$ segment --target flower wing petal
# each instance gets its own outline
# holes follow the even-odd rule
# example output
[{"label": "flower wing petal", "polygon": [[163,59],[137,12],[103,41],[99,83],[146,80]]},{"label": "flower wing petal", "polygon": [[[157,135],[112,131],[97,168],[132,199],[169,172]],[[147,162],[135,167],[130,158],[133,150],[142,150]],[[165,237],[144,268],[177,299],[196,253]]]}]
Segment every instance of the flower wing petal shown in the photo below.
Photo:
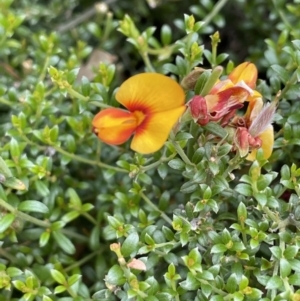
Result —
[{"label": "flower wing petal", "polygon": [[[264,153],[264,158],[267,159],[271,156],[273,150],[274,138],[274,133],[273,126],[269,126],[264,132],[259,135],[260,140],[261,138],[262,144],[261,148],[263,149]],[[257,150],[253,150],[247,157],[247,160],[254,161],[256,157],[256,154]]]},{"label": "flower wing petal", "polygon": [[244,62],[236,67],[228,76],[229,79],[235,84],[236,84],[241,81],[244,81],[249,87],[253,89],[255,87],[257,79],[257,74],[258,74],[256,66],[252,63],[248,62]]},{"label": "flower wing petal", "polygon": [[213,87],[209,93],[210,94],[216,94],[229,88],[233,87],[234,85],[230,79],[226,79],[224,80],[218,81]]},{"label": "flower wing petal", "polygon": [[130,112],[123,110],[114,108],[110,108],[101,111],[95,116],[92,122],[95,134],[97,135],[99,139],[108,144],[118,145],[123,143],[128,140],[133,133],[136,129],[137,123],[136,117]]},{"label": "flower wing petal", "polygon": [[131,77],[122,84],[116,94],[116,99],[131,112],[137,111],[141,111],[145,113],[151,112],[152,113],[167,111],[184,105],[185,95],[183,88],[174,80],[161,74],[153,73],[143,73]]},{"label": "flower wing petal", "polygon": [[207,101],[208,112],[223,112],[221,115],[227,114],[230,110],[234,109],[236,106],[240,107],[240,103],[241,104],[245,102],[249,95],[249,91],[241,87],[232,87],[213,95],[206,95],[205,98]]},{"label": "flower wing petal", "polygon": [[131,148],[135,151],[144,154],[148,154],[156,151],[160,149],[163,145],[167,139],[172,128],[179,118],[183,113],[186,108],[184,105],[180,107],[172,110],[156,113],[148,117],[143,126],[138,128],[131,143]]}]

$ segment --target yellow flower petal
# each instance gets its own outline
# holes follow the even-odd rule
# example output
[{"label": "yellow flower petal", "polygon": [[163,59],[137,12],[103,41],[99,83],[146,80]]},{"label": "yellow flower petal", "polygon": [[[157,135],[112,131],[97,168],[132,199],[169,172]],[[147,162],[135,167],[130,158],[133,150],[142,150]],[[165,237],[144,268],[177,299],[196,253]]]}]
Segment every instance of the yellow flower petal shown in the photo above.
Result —
[{"label": "yellow flower petal", "polygon": [[137,125],[137,120],[135,115],[130,112],[123,110],[114,108],[111,108],[100,111],[94,118],[92,124],[94,129],[93,130],[100,140],[108,144],[118,145],[123,143],[128,140],[133,133],[136,129]]},{"label": "yellow flower petal", "polygon": [[252,63],[248,62],[244,62],[236,67],[228,76],[229,79],[235,84],[236,84],[241,81],[244,81],[250,88],[254,89],[256,84],[257,78],[257,70],[256,66]]},{"label": "yellow flower petal", "polygon": [[168,111],[179,107],[183,105],[185,100],[185,95],[184,91],[178,83],[172,79],[161,74],[153,73],[143,73],[131,77],[122,84],[116,94],[116,99],[131,112],[137,111],[141,111],[146,114],[151,113]]},{"label": "yellow flower petal", "polygon": [[131,143],[131,148],[135,151],[144,154],[148,154],[156,151],[160,149],[163,145],[167,139],[172,128],[178,120],[181,115],[182,115],[186,108],[185,106],[181,106],[175,109],[162,112],[156,113],[148,117],[142,125],[138,127]]},{"label": "yellow flower petal", "polygon": [[[273,150],[274,138],[274,131],[272,126],[270,126],[258,137],[260,138],[262,142],[262,146],[261,146],[264,152],[264,158],[267,159],[271,156]],[[247,157],[247,160],[254,161],[256,158],[256,154],[257,150],[253,150]]]}]

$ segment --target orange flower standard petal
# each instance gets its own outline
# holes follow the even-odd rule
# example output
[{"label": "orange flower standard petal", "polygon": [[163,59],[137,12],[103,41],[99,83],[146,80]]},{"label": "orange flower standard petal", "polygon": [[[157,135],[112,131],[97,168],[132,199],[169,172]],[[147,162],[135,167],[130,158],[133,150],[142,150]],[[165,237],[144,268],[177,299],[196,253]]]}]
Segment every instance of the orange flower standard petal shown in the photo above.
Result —
[{"label": "orange flower standard petal", "polygon": [[228,76],[228,77],[232,82],[232,83],[236,84],[241,81],[243,81],[252,89],[254,89],[256,84],[257,78],[257,70],[256,66],[252,63],[248,62],[244,62],[236,67]]},{"label": "orange flower standard petal", "polygon": [[127,111],[114,108],[104,110],[97,114],[93,121],[93,126],[95,132],[101,140],[109,144],[117,145],[123,143],[128,140],[133,133],[134,137],[131,144],[131,148],[140,153],[146,154],[154,152],[160,149],[166,140],[172,128],[184,111],[185,107],[184,103],[185,97],[184,91],[179,84],[170,78],[160,74],[148,73],[135,75],[124,82],[116,93],[116,100],[129,110]]}]

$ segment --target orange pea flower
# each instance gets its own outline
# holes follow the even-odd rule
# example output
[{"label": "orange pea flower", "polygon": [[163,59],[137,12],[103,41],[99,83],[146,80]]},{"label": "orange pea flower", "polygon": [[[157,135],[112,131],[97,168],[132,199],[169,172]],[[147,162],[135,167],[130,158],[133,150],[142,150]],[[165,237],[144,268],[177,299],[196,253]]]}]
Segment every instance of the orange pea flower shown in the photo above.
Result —
[{"label": "orange pea flower", "polygon": [[124,106],[127,110],[116,108],[110,108],[100,111],[94,118],[92,123],[94,132],[96,133],[99,139],[108,144],[119,145],[127,141],[134,134],[130,147],[135,151],[144,154],[152,153],[160,149],[167,139],[172,128],[178,120],[185,110],[185,93],[179,84],[169,77],[160,74],[152,73],[143,73],[131,77],[122,84],[116,94],[117,101]]},{"label": "orange pea flower", "polygon": [[242,108],[245,101],[251,101],[256,94],[261,95],[254,90],[257,78],[257,70],[255,65],[248,62],[246,62],[239,65],[230,73],[226,79],[218,81],[207,95],[204,97],[197,95],[189,102],[189,105],[192,117],[201,125],[204,125],[211,121],[221,122],[219,123],[224,127],[235,114],[236,110]]},{"label": "orange pea flower", "polygon": [[237,148],[242,157],[247,155],[251,151],[247,158],[249,161],[254,161],[256,157],[256,153],[258,148],[262,148],[264,152],[264,158],[267,159],[271,156],[273,148],[274,140],[274,133],[273,126],[270,124],[272,123],[276,108],[276,102],[269,103],[263,106],[263,102],[261,98],[256,98],[255,101],[250,102],[246,114],[242,117],[238,117],[232,122],[238,126],[235,134],[234,141]]}]

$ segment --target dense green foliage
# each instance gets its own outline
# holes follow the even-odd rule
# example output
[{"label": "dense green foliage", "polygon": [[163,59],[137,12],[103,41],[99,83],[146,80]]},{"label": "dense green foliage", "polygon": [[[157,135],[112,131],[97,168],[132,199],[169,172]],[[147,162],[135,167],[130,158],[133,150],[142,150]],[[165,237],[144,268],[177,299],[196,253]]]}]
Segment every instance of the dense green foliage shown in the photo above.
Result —
[{"label": "dense green foliage", "polygon": [[[226,0],[184,1],[153,0],[109,1],[105,4],[74,0],[60,1],[0,0],[0,137],[0,301],[25,300],[49,301],[118,300],[144,300],[148,301],[185,300],[211,301],[232,300],[300,300],[300,202],[300,152],[300,102],[300,36],[299,1]],[[258,152],[256,161],[250,162],[232,154],[230,142],[218,143],[211,139],[211,133],[224,138],[223,130],[214,123],[205,127],[186,126],[166,143],[166,147],[152,155],[142,156],[131,151],[128,143],[116,148],[101,143],[93,133],[91,123],[94,115],[105,105],[118,106],[114,96],[116,88],[131,75],[147,71],[154,71],[172,76],[180,82],[197,66],[209,69],[222,64],[227,75],[236,65],[246,60],[254,63],[259,69],[258,90],[268,102],[278,97],[279,103],[274,122],[275,134],[274,152],[268,161],[264,160],[262,152]],[[198,148],[189,146],[197,140]],[[194,92],[188,91],[187,101]]]}]

